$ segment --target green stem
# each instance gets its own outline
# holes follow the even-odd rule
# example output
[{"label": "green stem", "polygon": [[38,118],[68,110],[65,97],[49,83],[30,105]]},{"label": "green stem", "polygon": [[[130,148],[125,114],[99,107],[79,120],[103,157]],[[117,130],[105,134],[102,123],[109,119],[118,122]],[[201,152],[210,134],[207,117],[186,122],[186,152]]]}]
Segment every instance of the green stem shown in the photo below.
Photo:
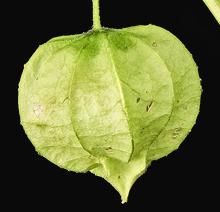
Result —
[{"label": "green stem", "polygon": [[204,2],[207,6],[218,22],[220,25],[220,0],[203,0]]},{"label": "green stem", "polygon": [[101,26],[100,17],[99,1],[100,0],[92,0],[93,4],[93,30],[98,30],[102,28]]}]

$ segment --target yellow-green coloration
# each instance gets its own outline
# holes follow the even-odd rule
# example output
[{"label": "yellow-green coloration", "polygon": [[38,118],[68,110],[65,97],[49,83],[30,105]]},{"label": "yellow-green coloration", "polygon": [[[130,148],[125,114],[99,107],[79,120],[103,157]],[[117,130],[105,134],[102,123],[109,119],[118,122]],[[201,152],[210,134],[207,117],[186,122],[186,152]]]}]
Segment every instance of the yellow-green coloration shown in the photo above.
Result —
[{"label": "yellow-green coloration", "polygon": [[98,1],[94,0],[94,29],[86,33],[79,35],[63,36],[55,38],[40,46],[25,66],[19,86],[19,107],[21,122],[29,138],[35,147],[37,152],[58,166],[74,172],[85,172],[89,171],[105,179],[120,193],[123,203],[127,201],[128,195],[131,187],[138,177],[144,173],[151,162],[167,155],[178,148],[194,124],[199,111],[201,91],[200,80],[195,62],[190,54],[181,42],[169,32],[159,27],[152,25],[131,27],[123,29],[107,29],[101,27],[98,10]]},{"label": "yellow-green coloration", "polygon": [[211,12],[218,22],[220,25],[220,0],[203,0],[204,2],[207,6]]}]

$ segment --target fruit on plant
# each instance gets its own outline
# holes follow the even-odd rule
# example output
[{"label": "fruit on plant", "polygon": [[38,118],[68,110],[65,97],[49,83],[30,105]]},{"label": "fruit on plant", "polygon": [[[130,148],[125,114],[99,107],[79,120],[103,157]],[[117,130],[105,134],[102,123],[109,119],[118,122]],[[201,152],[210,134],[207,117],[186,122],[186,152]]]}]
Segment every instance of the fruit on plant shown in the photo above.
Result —
[{"label": "fruit on plant", "polygon": [[58,166],[74,172],[85,172],[89,171],[109,182],[121,194],[122,202],[126,202],[131,187],[137,178],[146,171],[151,162],[167,155],[178,148],[194,124],[199,111],[201,88],[196,64],[191,55],[181,42],[173,34],[155,25],[137,26],[121,29],[110,29],[101,27],[99,16],[98,0],[93,0],[94,18],[94,25],[91,31],[78,35],[63,36],[52,39],[38,48],[25,66],[19,85],[19,107],[21,122],[27,135],[35,147],[37,152]]}]

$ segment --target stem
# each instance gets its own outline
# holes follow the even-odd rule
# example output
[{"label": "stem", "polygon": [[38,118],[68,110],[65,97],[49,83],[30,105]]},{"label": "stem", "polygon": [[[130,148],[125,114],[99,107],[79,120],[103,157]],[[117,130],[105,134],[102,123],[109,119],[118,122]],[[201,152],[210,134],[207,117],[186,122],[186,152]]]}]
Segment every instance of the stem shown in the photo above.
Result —
[{"label": "stem", "polygon": [[101,26],[100,17],[99,1],[100,0],[92,0],[93,4],[93,30],[98,30],[102,28]]},{"label": "stem", "polygon": [[220,25],[220,0],[203,0],[204,2],[207,6],[218,22]]}]

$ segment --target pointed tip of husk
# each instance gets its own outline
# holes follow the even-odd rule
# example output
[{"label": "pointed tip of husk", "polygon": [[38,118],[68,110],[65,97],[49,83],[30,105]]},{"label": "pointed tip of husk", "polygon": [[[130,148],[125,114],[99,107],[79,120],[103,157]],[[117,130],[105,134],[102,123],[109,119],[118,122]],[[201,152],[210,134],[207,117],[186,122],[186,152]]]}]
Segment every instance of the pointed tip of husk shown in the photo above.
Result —
[{"label": "pointed tip of husk", "polygon": [[117,190],[119,193],[121,197],[121,203],[123,204],[127,203],[130,190],[130,187],[128,191],[125,191],[121,192]]},{"label": "pointed tip of husk", "polygon": [[128,195],[123,197],[122,195],[121,198],[121,203],[123,204],[127,203],[128,199]]}]

